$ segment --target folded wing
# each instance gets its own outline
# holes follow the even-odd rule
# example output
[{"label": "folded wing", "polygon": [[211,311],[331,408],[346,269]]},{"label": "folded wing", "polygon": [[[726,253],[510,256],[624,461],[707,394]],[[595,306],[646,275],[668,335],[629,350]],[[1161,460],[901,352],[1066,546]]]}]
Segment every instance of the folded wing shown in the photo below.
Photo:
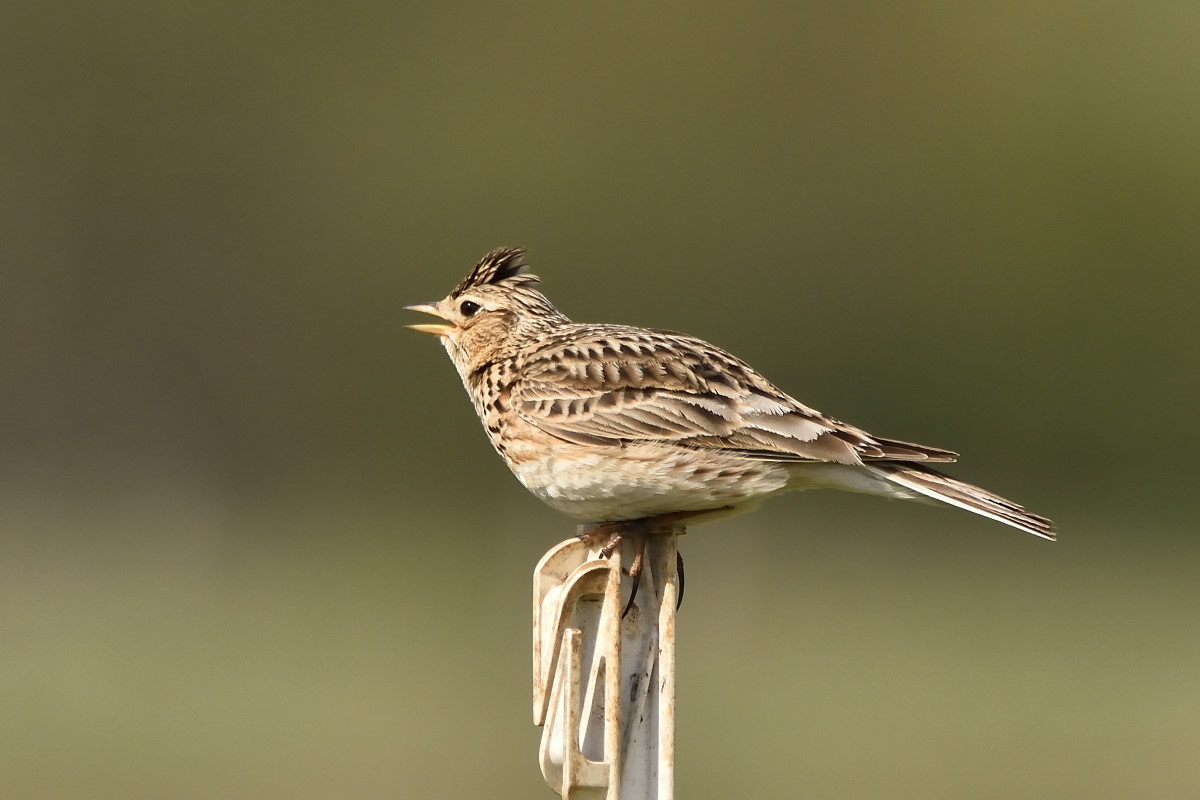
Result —
[{"label": "folded wing", "polygon": [[523,377],[513,388],[514,407],[523,419],[561,440],[592,446],[620,446],[635,442],[651,442],[674,447],[717,450],[764,460],[830,462],[853,465],[878,460],[946,462],[956,459],[951,451],[879,438],[810,409],[773,386],[742,361],[702,341],[679,334],[603,325],[552,341],[530,355],[520,370]]}]

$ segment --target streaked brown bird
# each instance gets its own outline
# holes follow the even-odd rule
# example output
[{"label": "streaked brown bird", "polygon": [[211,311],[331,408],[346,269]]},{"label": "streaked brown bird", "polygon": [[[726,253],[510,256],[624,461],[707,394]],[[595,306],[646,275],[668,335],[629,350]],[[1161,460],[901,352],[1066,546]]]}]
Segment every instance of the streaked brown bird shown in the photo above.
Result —
[{"label": "streaked brown bird", "polygon": [[770,495],[811,488],[832,488],[904,499],[935,501],[965,509],[1046,539],[1055,539],[1052,523],[995,494],[938,472],[928,464],[956,461],[952,451],[877,437],[809,408],[774,386],[743,361],[702,340],[679,333],[619,325],[571,322],[536,287],[540,279],[526,272],[522,248],[500,248],[488,254],[444,300],[407,307],[439,317],[446,323],[411,325],[412,329],[437,335],[457,369],[494,447],[524,487],[552,507],[584,523],[581,533],[647,533],[751,511]]}]

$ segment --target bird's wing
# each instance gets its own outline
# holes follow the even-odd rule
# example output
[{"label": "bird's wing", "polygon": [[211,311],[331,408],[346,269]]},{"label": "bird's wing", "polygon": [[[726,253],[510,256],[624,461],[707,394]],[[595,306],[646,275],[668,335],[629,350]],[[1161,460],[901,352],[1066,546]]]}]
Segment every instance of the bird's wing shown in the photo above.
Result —
[{"label": "bird's wing", "polygon": [[878,438],[812,410],[776,388],[741,360],[703,341],[676,333],[615,326],[589,326],[548,342],[528,354],[519,368],[512,395],[515,410],[523,419],[560,440],[594,446],[619,446],[633,442],[651,442],[687,448],[718,450],[764,460],[813,461],[860,464],[865,460],[953,461],[953,452]]}]

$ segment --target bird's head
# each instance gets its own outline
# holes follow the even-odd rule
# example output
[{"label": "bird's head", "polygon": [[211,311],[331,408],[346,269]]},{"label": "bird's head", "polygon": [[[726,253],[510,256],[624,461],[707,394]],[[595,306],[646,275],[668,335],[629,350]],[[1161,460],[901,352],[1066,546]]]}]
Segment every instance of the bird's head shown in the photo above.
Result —
[{"label": "bird's head", "polygon": [[539,278],[525,272],[524,250],[519,248],[499,248],[487,254],[464,280],[445,298],[436,302],[411,305],[407,309],[427,313],[442,319],[445,324],[426,324],[408,325],[412,329],[438,336],[460,372],[465,375],[495,360],[506,351],[518,348],[530,337],[551,327],[568,321],[536,287]]}]

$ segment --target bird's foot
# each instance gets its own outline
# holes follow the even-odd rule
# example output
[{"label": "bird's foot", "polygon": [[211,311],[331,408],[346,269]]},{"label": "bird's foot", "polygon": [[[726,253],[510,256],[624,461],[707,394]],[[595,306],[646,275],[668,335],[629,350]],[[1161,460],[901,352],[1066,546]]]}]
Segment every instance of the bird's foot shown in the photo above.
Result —
[{"label": "bird's foot", "polygon": [[[644,565],[647,537],[653,535],[681,535],[686,532],[684,522],[692,517],[726,509],[708,509],[710,510],[676,512],[640,519],[582,523],[577,528],[577,537],[591,547],[605,539],[609,539],[599,553],[601,558],[610,558],[627,535],[636,537],[635,556],[627,572],[632,581],[631,593],[622,613],[622,619],[628,614],[635,601],[640,584],[640,578]],[[681,605],[685,587],[684,566],[681,554],[677,550],[676,559],[679,588],[676,604],[677,610]]]}]

